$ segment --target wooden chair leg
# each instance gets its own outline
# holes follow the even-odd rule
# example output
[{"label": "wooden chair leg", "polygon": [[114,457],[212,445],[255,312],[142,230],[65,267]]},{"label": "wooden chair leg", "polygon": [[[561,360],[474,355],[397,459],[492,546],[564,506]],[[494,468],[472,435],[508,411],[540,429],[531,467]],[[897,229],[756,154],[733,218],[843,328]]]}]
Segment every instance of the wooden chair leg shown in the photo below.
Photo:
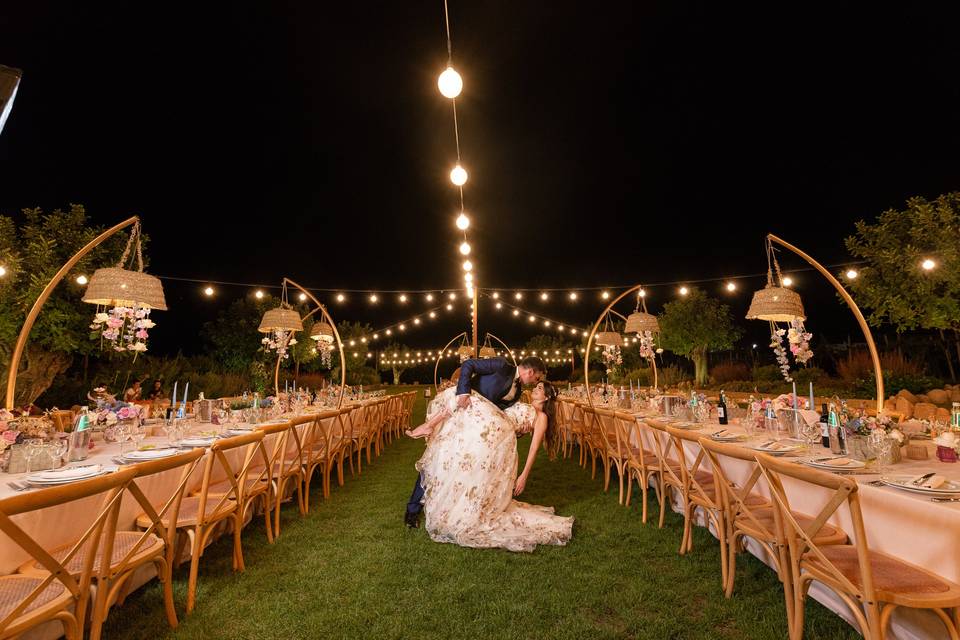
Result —
[{"label": "wooden chair leg", "polygon": [[169,553],[165,559],[158,558],[155,562],[158,576],[162,576],[162,583],[165,613],[167,618],[168,623],[172,629],[178,628],[178,619],[173,596],[172,563]]},{"label": "wooden chair leg", "polygon": [[243,523],[243,515],[242,511],[238,509],[234,517],[234,570],[241,572],[245,571],[245,566],[242,551],[242,543],[241,538]]},{"label": "wooden chair leg", "polygon": [[198,529],[193,529],[188,532],[192,537],[192,549],[188,583],[186,613],[191,614],[195,606],[197,581],[200,557],[202,553],[202,531]]}]

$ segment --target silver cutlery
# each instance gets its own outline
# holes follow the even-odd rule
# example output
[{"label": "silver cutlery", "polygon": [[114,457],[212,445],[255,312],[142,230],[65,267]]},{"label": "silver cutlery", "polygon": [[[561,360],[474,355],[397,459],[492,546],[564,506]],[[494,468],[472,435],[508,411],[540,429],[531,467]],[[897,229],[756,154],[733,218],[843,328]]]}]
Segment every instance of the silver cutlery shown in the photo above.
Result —
[{"label": "silver cutlery", "polygon": [[880,480],[872,480],[874,481],[869,481],[867,484],[878,487],[886,486],[884,482]]},{"label": "silver cutlery", "polygon": [[820,458],[812,460],[812,462],[819,463],[821,463],[840,459],[846,456],[834,456],[832,457]]},{"label": "silver cutlery", "polygon": [[960,497],[933,497],[929,499],[933,502],[960,502]]},{"label": "silver cutlery", "polygon": [[25,484],[21,483],[13,482],[12,481],[7,483],[10,488],[16,491],[24,491],[31,488]]},{"label": "silver cutlery", "polygon": [[96,466],[95,464],[86,464],[82,465],[70,466],[65,465],[57,469],[50,470],[46,473],[55,473],[69,471]]},{"label": "silver cutlery", "polygon": [[930,472],[911,482],[912,486],[920,486],[927,480],[934,476],[936,472]]}]

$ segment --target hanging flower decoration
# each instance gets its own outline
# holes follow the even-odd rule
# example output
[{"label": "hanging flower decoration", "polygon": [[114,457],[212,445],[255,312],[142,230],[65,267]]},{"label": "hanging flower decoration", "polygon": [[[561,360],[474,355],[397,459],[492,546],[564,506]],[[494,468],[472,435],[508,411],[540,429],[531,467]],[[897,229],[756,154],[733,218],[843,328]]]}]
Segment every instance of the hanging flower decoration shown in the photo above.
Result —
[{"label": "hanging flower decoration", "polygon": [[622,357],[619,346],[613,345],[604,346],[601,356],[607,370],[608,375],[618,366],[622,364]]},{"label": "hanging flower decoration", "polygon": [[274,329],[261,340],[265,351],[276,351],[279,357],[285,359],[289,359],[288,347],[296,343],[293,337],[293,332],[285,329]]},{"label": "hanging flower decoration", "polygon": [[806,331],[802,320],[797,318],[791,321],[790,327],[787,333],[787,337],[790,344],[790,350],[793,355],[797,363],[805,364],[813,355],[808,341],[813,338],[813,334]]},{"label": "hanging flower decoration", "polygon": [[106,307],[96,313],[90,328],[94,333],[94,337],[98,337],[115,351],[119,352],[130,351],[136,354],[147,351],[148,330],[156,326],[154,322],[149,318],[150,308],[135,306],[116,306],[108,310]]},{"label": "hanging flower decoration", "polygon": [[641,357],[647,359],[653,359],[656,353],[655,348],[654,335],[650,330],[637,333],[637,335],[639,346],[639,352]]},{"label": "hanging flower decoration", "polygon": [[328,369],[332,367],[332,356],[334,349],[333,343],[320,340],[316,345],[317,352],[320,357],[321,365],[324,368]]}]

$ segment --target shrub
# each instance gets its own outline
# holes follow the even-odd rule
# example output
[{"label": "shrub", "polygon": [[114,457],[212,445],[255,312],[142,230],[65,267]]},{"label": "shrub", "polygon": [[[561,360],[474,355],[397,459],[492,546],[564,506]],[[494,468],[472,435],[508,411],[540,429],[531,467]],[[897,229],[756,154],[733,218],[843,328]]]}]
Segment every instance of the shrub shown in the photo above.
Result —
[{"label": "shrub", "polygon": [[642,387],[651,386],[653,381],[652,368],[645,368],[635,369],[612,377],[613,381],[617,383],[628,384],[632,381],[634,384],[638,384]]},{"label": "shrub", "polygon": [[778,365],[770,365],[758,366],[753,368],[752,373],[752,379],[756,382],[770,382],[783,381],[783,377]]},{"label": "shrub", "polygon": [[[873,379],[873,364],[869,353],[865,351],[856,351],[848,354],[847,358],[838,362],[838,375],[846,382],[856,384],[860,381],[869,378]],[[885,352],[880,355],[881,366],[885,375],[890,374],[897,376],[915,377],[924,375],[923,367],[918,363],[907,359],[900,352]]]},{"label": "shrub", "polygon": [[[924,393],[929,390],[942,387],[943,381],[933,377],[920,374],[910,374],[888,371],[884,368],[883,372],[884,392],[887,397],[894,395],[904,388],[914,394]],[[874,398],[876,394],[875,377],[871,368],[869,375],[854,382],[854,392],[863,398]]]},{"label": "shrub", "polygon": [[739,380],[750,380],[751,374],[749,367],[745,363],[739,362],[729,362],[716,365],[710,369],[710,377],[715,384],[721,384],[732,381]]}]

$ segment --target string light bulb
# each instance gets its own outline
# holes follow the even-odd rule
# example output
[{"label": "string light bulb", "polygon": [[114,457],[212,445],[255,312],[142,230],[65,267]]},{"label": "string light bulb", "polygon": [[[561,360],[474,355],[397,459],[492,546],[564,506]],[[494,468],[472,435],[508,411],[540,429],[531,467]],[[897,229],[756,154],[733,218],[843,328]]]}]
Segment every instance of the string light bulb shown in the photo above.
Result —
[{"label": "string light bulb", "polygon": [[852,280],[857,278],[859,274],[858,273],[855,269],[850,269],[846,271],[845,275],[848,280]]},{"label": "string light bulb", "polygon": [[456,220],[456,225],[458,229],[465,231],[470,225],[470,220],[462,211]]},{"label": "string light bulb", "polygon": [[[209,297],[213,295],[214,294],[214,290],[211,286],[207,286],[204,290],[204,294]],[[78,279],[78,284],[79,282],[79,277]],[[82,284],[84,283],[79,283]]]},{"label": "string light bulb", "polygon": [[578,297],[578,294],[575,292],[571,292],[569,295],[569,299],[572,301],[576,301]]},{"label": "string light bulb", "polygon": [[784,287],[790,287],[793,283],[793,281],[791,277],[787,276],[782,279],[782,283]]},{"label": "string light bulb", "polygon": [[399,297],[399,301],[402,303],[406,303],[408,299],[406,295],[407,294],[401,294]]},{"label": "string light bulb", "polygon": [[449,65],[438,77],[438,88],[441,94],[446,98],[453,99],[460,95],[463,87],[463,82],[460,74]]},{"label": "string light bulb", "polygon": [[0,265],[0,277],[6,276],[7,270],[4,266]]},{"label": "string light bulb", "polygon": [[343,293],[339,294],[336,297],[337,302],[341,302],[341,303],[345,301],[345,297]]},{"label": "string light bulb", "polygon": [[469,255],[471,251],[471,245],[465,241],[460,245],[459,250],[462,255]]},{"label": "string light bulb", "polygon": [[679,290],[680,296],[684,296],[688,295],[689,291],[689,289],[685,286],[681,286]]},{"label": "string light bulb", "polygon": [[734,292],[737,288],[735,283],[733,282],[727,282],[726,287],[727,291],[732,292]]},{"label": "string light bulb", "polygon": [[540,296],[541,300],[544,301],[548,300],[549,296],[547,292],[542,292]]},{"label": "string light bulb", "polygon": [[497,292],[493,292],[491,297],[494,299],[498,299],[499,297],[499,293]]},{"label": "string light bulb", "polygon": [[471,260],[467,260],[462,263],[462,267],[464,271],[469,272],[472,270],[473,266]]},{"label": "string light bulb", "polygon": [[[76,282],[77,284],[82,286],[87,284],[88,283],[88,279],[85,275],[81,274],[76,278]],[[1,276],[5,273],[5,269],[0,275]],[[1,270],[4,267],[0,267]]]},{"label": "string light bulb", "polygon": [[375,294],[371,294],[369,297],[369,301],[372,303],[377,303],[378,301],[378,296]]},{"label": "string light bulb", "polygon": [[456,186],[463,186],[467,181],[468,175],[465,169],[460,164],[456,164],[450,173],[450,181]]},{"label": "string light bulb", "polygon": [[264,296],[264,294],[262,290],[256,290],[254,296],[258,299],[262,299]]},{"label": "string light bulb", "polygon": [[426,296],[426,301],[431,302],[434,300],[434,297],[432,293],[428,293]]},{"label": "string light bulb", "polygon": [[933,270],[937,266],[935,261],[929,258],[922,260],[921,266],[924,270],[929,271]]},{"label": "string light bulb", "polygon": [[601,298],[605,300],[609,299],[610,295],[611,294],[607,291],[603,291],[601,294]]},{"label": "string light bulb", "polygon": [[639,297],[641,298],[645,298],[646,297],[646,293],[645,289],[640,289],[639,293]]},{"label": "string light bulb", "polygon": [[516,292],[514,297],[515,297],[516,300],[522,300],[523,296],[524,295],[520,292]]}]

